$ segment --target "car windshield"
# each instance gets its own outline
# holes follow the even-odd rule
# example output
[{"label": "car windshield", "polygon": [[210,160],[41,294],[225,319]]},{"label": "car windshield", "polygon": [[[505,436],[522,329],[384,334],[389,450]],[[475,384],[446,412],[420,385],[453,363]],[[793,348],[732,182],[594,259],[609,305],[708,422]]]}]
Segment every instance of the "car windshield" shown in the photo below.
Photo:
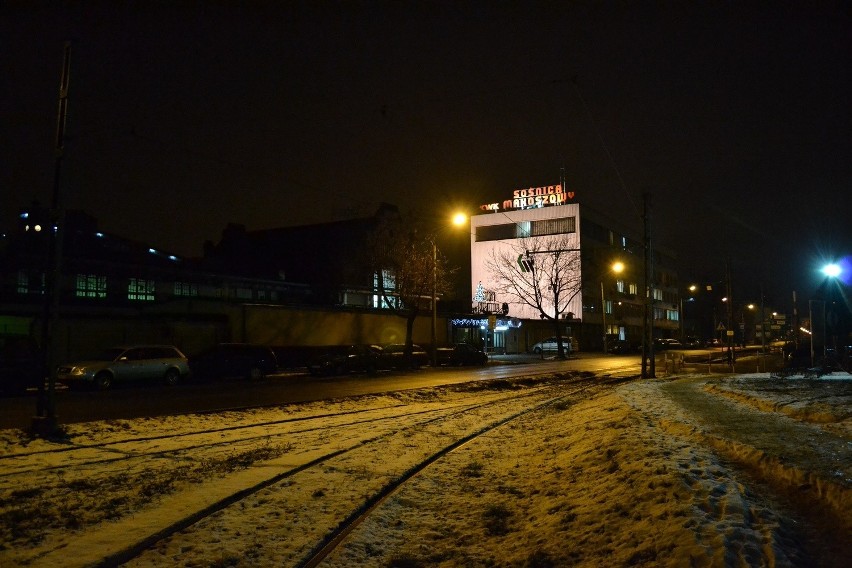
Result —
[{"label": "car windshield", "polygon": [[119,348],[111,348],[103,351],[99,354],[93,358],[93,360],[104,361],[112,361],[116,360],[119,356],[125,352],[125,349]]}]

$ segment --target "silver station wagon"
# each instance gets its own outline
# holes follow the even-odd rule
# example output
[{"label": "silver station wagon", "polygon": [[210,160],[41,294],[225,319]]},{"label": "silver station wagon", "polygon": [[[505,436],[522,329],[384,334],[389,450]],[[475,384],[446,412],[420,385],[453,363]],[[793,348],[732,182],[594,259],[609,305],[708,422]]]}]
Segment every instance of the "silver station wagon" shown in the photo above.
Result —
[{"label": "silver station wagon", "polygon": [[167,385],[174,385],[189,374],[188,360],[178,348],[168,345],[134,345],[107,349],[96,357],[89,360],[62,365],[58,369],[57,380],[71,387],[83,385],[103,390],[109,389],[114,383],[159,381]]}]

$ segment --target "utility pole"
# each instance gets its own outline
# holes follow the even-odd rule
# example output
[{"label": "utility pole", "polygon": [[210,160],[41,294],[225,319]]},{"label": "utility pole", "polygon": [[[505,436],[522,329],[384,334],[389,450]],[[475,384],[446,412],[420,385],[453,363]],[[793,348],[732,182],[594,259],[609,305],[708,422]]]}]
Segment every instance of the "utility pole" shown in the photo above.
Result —
[{"label": "utility pole", "polygon": [[42,323],[42,338],[41,347],[46,363],[48,375],[48,383],[46,393],[43,381],[39,386],[36,415],[33,419],[32,428],[36,434],[48,437],[54,435],[58,429],[55,390],[56,383],[57,349],[56,337],[61,291],[61,272],[64,229],[64,211],[62,206],[60,178],[61,164],[64,152],[64,144],[68,105],[68,94],[70,78],[70,42],[65,41],[63,63],[60,82],[56,137],[55,144],[55,160],[54,177],[49,228],[49,247],[45,281],[46,287]]},{"label": "utility pole", "polygon": [[728,339],[729,359],[732,374],[734,372],[735,368],[736,355],[734,341],[735,335],[734,329],[735,324],[733,318],[733,303],[731,283],[730,263],[726,261],[726,293],[728,300],[727,312],[728,322],[728,330],[726,331]]},{"label": "utility pole", "polygon": [[643,213],[644,229],[644,281],[643,285],[645,292],[643,330],[641,378],[655,378],[655,359],[653,345],[653,310],[652,306],[653,298],[652,282],[653,264],[651,237],[650,202],[651,198],[649,192],[644,192],[643,197],[644,209]]}]

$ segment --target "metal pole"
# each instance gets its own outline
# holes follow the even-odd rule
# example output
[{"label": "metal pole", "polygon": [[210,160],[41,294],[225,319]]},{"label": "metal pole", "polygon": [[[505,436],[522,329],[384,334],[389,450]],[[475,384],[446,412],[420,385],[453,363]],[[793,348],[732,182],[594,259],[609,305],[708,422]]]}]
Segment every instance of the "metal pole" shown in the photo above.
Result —
[{"label": "metal pole", "polygon": [[60,82],[55,149],[55,162],[52,201],[49,228],[49,266],[46,271],[45,301],[42,325],[42,348],[47,366],[48,380],[46,392],[43,383],[39,385],[39,393],[37,403],[37,412],[32,424],[33,430],[40,435],[51,436],[58,430],[55,393],[57,357],[57,343],[56,339],[61,288],[62,241],[64,234],[60,178],[61,164],[64,152],[64,143],[68,104],[68,94],[70,79],[70,57],[71,43],[66,41],[64,45],[63,63]]},{"label": "metal pole", "polygon": [[814,328],[812,304],[812,300],[808,300],[808,306],[810,325],[810,343],[811,367],[815,366],[814,343]]},{"label": "metal pole", "polygon": [[432,357],[431,360],[432,367],[437,367],[436,327],[437,313],[436,307],[437,293],[437,250],[435,242],[432,240],[432,285],[432,299],[431,297],[432,307],[431,336]]},{"label": "metal pole", "polygon": [[604,354],[608,353],[607,336],[606,311],[606,306],[604,292],[604,285],[602,280],[600,284],[601,288],[602,312],[603,340],[603,350]]}]

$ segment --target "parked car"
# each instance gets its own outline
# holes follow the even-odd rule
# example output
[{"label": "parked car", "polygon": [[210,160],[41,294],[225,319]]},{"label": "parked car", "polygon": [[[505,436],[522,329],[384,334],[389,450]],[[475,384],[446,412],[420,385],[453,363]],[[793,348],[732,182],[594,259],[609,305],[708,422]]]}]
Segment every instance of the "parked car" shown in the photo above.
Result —
[{"label": "parked car", "polygon": [[[557,339],[555,335],[533,345],[531,350],[537,354],[548,352],[556,352],[558,349]],[[566,336],[562,336],[563,347],[565,350],[566,355],[569,355],[577,350],[576,340],[574,338]]]},{"label": "parked car", "polygon": [[608,352],[612,354],[624,354],[637,353],[640,351],[639,347],[628,342],[623,340],[619,340],[611,343],[608,347]]},{"label": "parked car", "polygon": [[43,385],[48,373],[40,351],[35,341],[28,336],[0,335],[0,392],[6,395],[22,394],[29,388],[39,387],[39,382]]},{"label": "parked car", "polygon": [[437,361],[439,364],[456,366],[477,365],[485,365],[488,361],[488,355],[473,345],[461,343],[452,347],[438,348],[437,353]]},{"label": "parked car", "polygon": [[420,346],[416,344],[412,344],[411,360],[407,362],[405,352],[405,344],[391,344],[383,346],[383,357],[389,367],[398,369],[407,368],[412,368],[416,369],[421,366],[428,365],[430,361],[429,354]]},{"label": "parked car", "polygon": [[368,373],[388,368],[390,363],[385,360],[383,350],[379,345],[351,345],[341,348],[328,350],[310,361],[307,366],[308,372],[315,376],[324,376],[339,375],[351,373]]},{"label": "parked car", "polygon": [[276,355],[270,347],[260,345],[240,343],[221,343],[199,354],[189,358],[189,367],[193,378],[206,379],[211,379],[237,377],[253,380],[259,380],[270,374],[277,372],[278,366]]},{"label": "parked car", "polygon": [[174,385],[190,374],[188,360],[178,348],[170,345],[135,345],[107,349],[92,359],[63,365],[58,368],[57,380],[69,386],[88,386],[103,390],[109,389],[114,383],[154,381],[161,381],[168,385]]},{"label": "parked car", "polygon": [[670,338],[654,338],[654,349],[657,350],[679,349],[684,348],[680,341]]}]

